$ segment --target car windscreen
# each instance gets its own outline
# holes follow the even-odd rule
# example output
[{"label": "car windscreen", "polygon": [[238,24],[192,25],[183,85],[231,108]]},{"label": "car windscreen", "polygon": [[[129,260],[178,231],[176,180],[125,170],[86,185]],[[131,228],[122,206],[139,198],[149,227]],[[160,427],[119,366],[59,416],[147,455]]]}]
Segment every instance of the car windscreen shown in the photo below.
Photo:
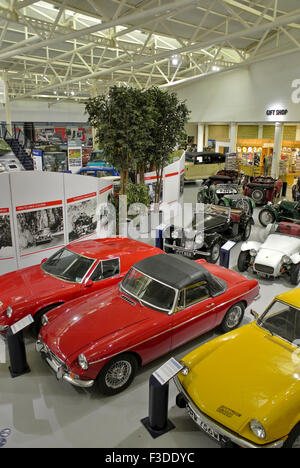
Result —
[{"label": "car windscreen", "polygon": [[263,316],[258,320],[258,324],[263,328],[267,330],[272,334],[280,337],[289,342],[299,346],[300,344],[300,310],[288,304],[286,304],[280,301],[276,300],[269,308]]},{"label": "car windscreen", "polygon": [[121,285],[122,290],[137,299],[142,303],[153,308],[167,313],[173,310],[176,294],[175,289],[161,283],[150,277],[145,275],[137,270],[132,268],[124,279]]},{"label": "car windscreen", "polygon": [[58,278],[69,282],[76,283],[81,283],[84,278],[86,274],[93,264],[95,260],[90,258],[84,257],[75,253],[68,249],[63,248],[52,256],[46,262],[41,265],[41,267],[45,272]]}]

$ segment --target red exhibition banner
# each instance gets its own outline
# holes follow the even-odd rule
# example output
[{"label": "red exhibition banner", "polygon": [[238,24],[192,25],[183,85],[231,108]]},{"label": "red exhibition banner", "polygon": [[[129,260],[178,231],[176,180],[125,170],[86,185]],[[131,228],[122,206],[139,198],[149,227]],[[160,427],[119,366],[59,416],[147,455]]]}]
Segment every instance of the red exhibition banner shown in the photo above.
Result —
[{"label": "red exhibition banner", "polygon": [[16,211],[18,212],[25,211],[29,211],[56,206],[61,206],[63,202],[61,201],[63,200],[58,200],[56,201],[46,202],[34,204],[19,206],[16,207]]}]

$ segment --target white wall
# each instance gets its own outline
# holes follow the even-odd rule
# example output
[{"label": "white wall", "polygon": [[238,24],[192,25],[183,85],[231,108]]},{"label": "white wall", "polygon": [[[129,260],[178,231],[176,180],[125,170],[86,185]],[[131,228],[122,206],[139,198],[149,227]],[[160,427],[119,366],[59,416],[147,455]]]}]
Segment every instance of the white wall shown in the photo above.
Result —
[{"label": "white wall", "polygon": [[[212,123],[235,122],[274,122],[278,121],[295,122],[300,122],[300,91],[296,90],[300,88],[300,71],[299,66],[300,52],[262,62],[237,70],[213,75],[171,89],[176,92],[181,100],[187,100],[187,106],[192,112],[189,122],[205,122]],[[266,113],[267,109],[288,109],[288,115],[284,117],[267,117]],[[295,98],[299,103],[292,103],[292,92]],[[296,88],[292,87],[293,83]],[[299,80],[298,84],[295,80]]]},{"label": "white wall", "polygon": [[[18,100],[11,102],[11,117],[13,122],[52,122],[57,123],[62,122],[71,122],[86,123],[88,116],[84,114],[85,105],[83,104],[68,102],[63,102],[48,106],[48,102],[33,100]],[[0,121],[5,121],[5,106],[0,104]]]}]

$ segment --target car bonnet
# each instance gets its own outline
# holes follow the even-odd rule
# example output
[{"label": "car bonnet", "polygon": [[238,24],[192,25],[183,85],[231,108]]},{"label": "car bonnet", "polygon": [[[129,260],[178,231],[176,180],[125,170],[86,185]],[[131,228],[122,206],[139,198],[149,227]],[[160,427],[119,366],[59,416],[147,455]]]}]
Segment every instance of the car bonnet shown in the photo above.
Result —
[{"label": "car bonnet", "polygon": [[[260,328],[255,322],[224,336],[217,346],[208,351],[198,363],[196,357],[190,367],[190,371],[187,377],[181,378],[185,389],[193,401],[203,413],[235,432],[241,433],[251,419],[263,420],[267,423],[271,423],[272,415],[291,389],[295,390],[295,385],[299,385],[299,364],[293,361],[293,353],[296,348],[279,338],[273,337],[266,331]],[[189,355],[183,359],[188,364]]]},{"label": "car bonnet", "polygon": [[87,352],[98,342],[108,336],[112,336],[114,340],[120,337],[125,329],[147,319],[146,308],[138,304],[134,304],[123,299],[118,286],[113,287],[96,293],[89,294],[89,296],[77,299],[65,305],[50,311],[47,315],[49,321],[48,325],[41,329],[41,336],[49,348],[59,357],[64,360],[70,359],[74,356],[81,352]]}]

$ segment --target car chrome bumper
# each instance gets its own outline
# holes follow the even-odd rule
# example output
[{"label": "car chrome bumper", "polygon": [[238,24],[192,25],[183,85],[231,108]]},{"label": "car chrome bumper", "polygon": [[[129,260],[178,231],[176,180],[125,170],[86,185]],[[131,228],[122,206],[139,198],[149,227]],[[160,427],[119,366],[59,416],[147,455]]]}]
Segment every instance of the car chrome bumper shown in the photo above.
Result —
[{"label": "car chrome bumper", "polygon": [[210,253],[206,251],[205,252],[200,250],[194,249],[190,249],[183,247],[170,244],[169,244],[165,242],[163,246],[173,250],[174,251],[179,253],[183,253],[195,255],[210,256]]},{"label": "car chrome bumper", "polygon": [[201,412],[188,395],[177,376],[174,379],[175,384],[179,392],[183,395],[185,400],[192,411],[203,423],[209,426],[223,437],[229,441],[243,448],[256,448],[254,449],[263,448],[267,449],[278,448],[282,448],[284,444],[285,440],[279,440],[270,444],[262,445],[258,445],[232,432],[228,429],[211,419]]},{"label": "car chrome bumper", "polygon": [[57,358],[50,351],[48,347],[40,339],[36,343],[36,351],[40,353],[43,359],[48,365],[56,375],[57,380],[64,380],[70,384],[77,387],[84,388],[91,388],[94,384],[94,380],[87,380],[89,381],[82,380],[67,370],[65,365]]}]

